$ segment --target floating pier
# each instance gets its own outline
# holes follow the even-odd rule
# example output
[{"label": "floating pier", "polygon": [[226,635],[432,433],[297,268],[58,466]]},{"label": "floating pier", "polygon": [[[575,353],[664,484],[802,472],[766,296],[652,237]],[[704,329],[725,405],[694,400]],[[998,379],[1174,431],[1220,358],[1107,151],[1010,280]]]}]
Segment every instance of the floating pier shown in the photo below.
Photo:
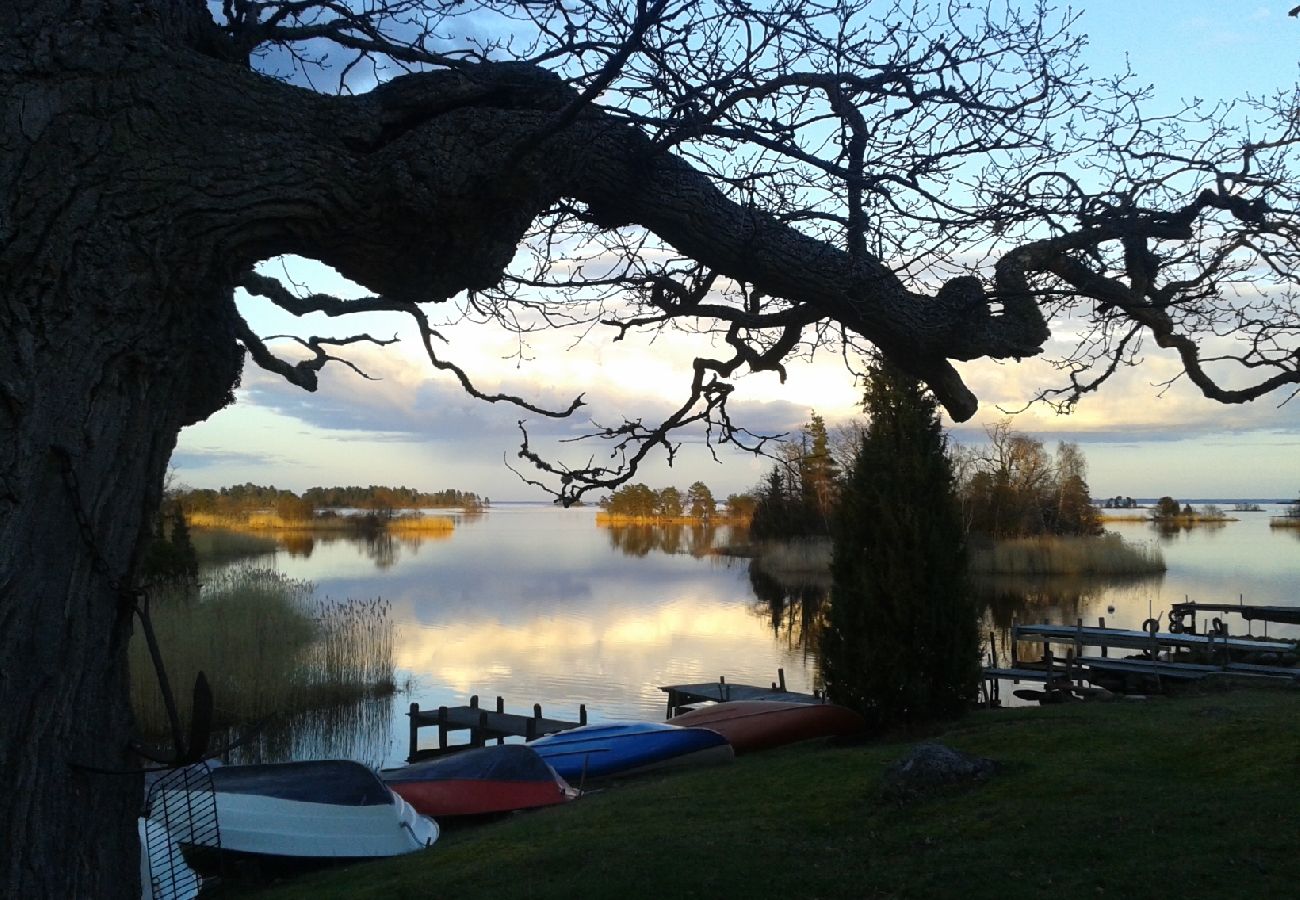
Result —
[{"label": "floating pier", "polygon": [[[1103,617],[1097,627],[1084,626],[1080,618],[1075,626],[1013,623],[1011,631],[1011,658],[1009,666],[999,666],[990,633],[990,659],[984,670],[984,699],[990,706],[999,704],[999,680],[1044,682],[1048,693],[1086,695],[1093,690],[1082,686],[1083,681],[1113,686],[1154,683],[1158,690],[1162,680],[1187,681],[1216,676],[1300,680],[1300,668],[1243,661],[1243,657],[1256,654],[1295,654],[1296,642],[1231,637],[1220,621],[1214,629],[1200,635],[1181,630],[1159,631],[1155,620],[1148,619],[1144,630],[1107,628]],[[1042,643],[1042,657],[1036,661],[1021,661],[1018,649],[1021,642]],[[1111,648],[1141,651],[1141,656],[1130,658],[1110,657]],[[1179,661],[1181,651],[1199,650],[1203,662]],[[1063,656],[1053,651],[1053,647],[1068,646]],[[1097,648],[1099,654],[1085,654],[1085,648]]]},{"label": "floating pier", "polygon": [[1185,602],[1171,604],[1170,630],[1189,630],[1185,618],[1191,616],[1190,631],[1196,631],[1196,618],[1198,613],[1234,613],[1239,615],[1246,621],[1261,621],[1265,623],[1292,624],[1300,624],[1300,607],[1245,605],[1247,604]]},{"label": "floating pier", "polygon": [[778,668],[778,681],[772,682],[770,688],[741,684],[730,684],[723,675],[715,682],[661,686],[660,690],[668,694],[666,718],[670,718],[683,708],[696,703],[762,700],[815,704],[826,702],[824,695],[819,692],[808,694],[786,690],[784,670]]},{"label": "floating pier", "polygon": [[[421,710],[418,703],[411,703],[409,710],[409,743],[408,762],[468,747],[482,747],[491,739],[502,745],[507,737],[522,737],[527,741],[587,724],[587,711],[584,703],[579,705],[579,720],[575,722],[543,717],[541,704],[534,704],[532,716],[505,712],[505,703],[502,697],[497,696],[495,711],[480,707],[478,695],[472,695],[468,706],[441,706],[436,709]],[[428,726],[438,726],[438,749],[418,749],[418,729]],[[448,740],[451,733],[457,731],[469,731],[469,743],[462,745],[450,745]]]}]

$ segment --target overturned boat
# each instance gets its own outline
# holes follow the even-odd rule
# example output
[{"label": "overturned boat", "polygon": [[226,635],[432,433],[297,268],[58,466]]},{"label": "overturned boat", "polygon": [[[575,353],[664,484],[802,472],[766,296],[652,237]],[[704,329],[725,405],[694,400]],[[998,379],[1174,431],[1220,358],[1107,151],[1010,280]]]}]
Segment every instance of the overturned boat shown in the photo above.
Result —
[{"label": "overturned boat", "polygon": [[732,745],[737,755],[817,738],[849,736],[862,733],[867,726],[863,717],[855,711],[832,703],[800,703],[764,700],[717,703],[673,716],[668,722],[676,725],[708,728],[722,734]]},{"label": "overturned boat", "polygon": [[697,764],[726,762],[734,758],[733,749],[723,736],[706,728],[686,727],[663,723],[639,722],[633,723],[590,725],[568,730],[533,741],[530,746],[566,780],[579,783],[586,778],[630,775],[661,768]]},{"label": "overturned boat", "polygon": [[[406,801],[392,792],[371,769],[355,761],[323,760],[271,764],[218,766],[210,770],[210,794],[200,787],[193,789],[162,788],[151,800],[150,817],[164,823],[179,843],[241,853],[298,858],[361,858],[395,856],[429,847],[440,837],[436,821],[415,811]],[[215,800],[216,834],[186,832],[188,810],[209,805]]]},{"label": "overturned boat", "polygon": [[495,814],[564,803],[580,795],[528,744],[505,744],[474,749],[397,768],[380,770],[379,776],[389,788],[413,806],[418,813],[438,818]]}]

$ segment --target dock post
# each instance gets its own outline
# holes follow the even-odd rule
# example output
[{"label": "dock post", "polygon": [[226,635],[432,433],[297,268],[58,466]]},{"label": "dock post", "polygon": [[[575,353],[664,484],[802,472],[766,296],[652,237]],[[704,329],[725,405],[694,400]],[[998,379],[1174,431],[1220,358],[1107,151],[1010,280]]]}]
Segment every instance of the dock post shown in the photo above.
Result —
[{"label": "dock post", "polygon": [[[1100,655],[1103,659],[1108,657],[1108,645],[1102,644],[1099,649]],[[1106,621],[1105,617],[1099,617],[1099,628],[1104,630],[1106,627]]]},{"label": "dock post", "polygon": [[409,743],[408,762],[414,761],[418,747],[418,733],[419,725],[418,721],[419,711],[419,706],[418,702],[412,702],[409,707],[408,715],[409,717]]},{"label": "dock post", "polygon": [[475,747],[481,747],[485,746],[488,726],[488,714],[487,710],[481,710],[479,714],[478,724],[476,728],[471,729],[471,744]]},{"label": "dock post", "polygon": [[587,709],[584,702],[580,706],[579,725],[584,726],[588,724]]},{"label": "dock post", "polygon": [[[496,712],[499,714],[504,714],[505,710],[505,704],[503,696],[498,695],[496,699]],[[505,744],[505,736],[498,736],[496,742],[498,746]]]},{"label": "dock post", "polygon": [[674,714],[677,703],[676,696],[677,692],[670,688],[667,692],[667,698],[666,719],[671,718]]},{"label": "dock post", "polygon": [[445,705],[439,707],[438,719],[439,741],[439,750],[445,750],[448,745],[448,709]]},{"label": "dock post", "polygon": [[782,692],[786,692],[786,682],[783,668],[778,668],[778,678],[779,688]]}]

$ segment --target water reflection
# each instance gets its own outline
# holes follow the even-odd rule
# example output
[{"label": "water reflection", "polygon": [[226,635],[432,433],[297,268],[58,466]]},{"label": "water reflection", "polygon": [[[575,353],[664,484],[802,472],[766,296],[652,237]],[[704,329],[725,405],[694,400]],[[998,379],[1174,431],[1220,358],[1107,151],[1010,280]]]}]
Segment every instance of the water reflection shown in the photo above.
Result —
[{"label": "water reflection", "polygon": [[237,764],[251,764],[289,760],[326,759],[353,759],[373,767],[381,767],[391,756],[394,700],[384,697],[274,719],[249,733],[224,736],[225,743],[247,735],[247,739],[224,755],[223,762]]},{"label": "water reflection", "polygon": [[[748,577],[756,601],[753,608],[756,614],[766,619],[774,637],[788,648],[799,650],[806,661],[815,664],[822,633],[824,629],[829,593],[829,574],[825,578],[811,579],[805,577],[796,583],[786,583],[771,575],[750,567]],[[816,669],[815,681],[820,685],[820,670]]]},{"label": "water reflection", "polygon": [[1043,622],[1072,624],[1082,620],[1085,625],[1095,625],[1108,615],[1114,616],[1116,598],[1128,594],[1147,594],[1161,582],[1164,574],[1154,576],[1110,578],[1068,576],[1028,578],[1013,576],[980,576],[972,578],[972,588],[983,611],[983,628],[986,653],[991,645],[999,661],[1004,662],[1010,658],[1011,630],[1014,623]]},{"label": "water reflection", "polygon": [[1152,522],[1151,529],[1158,534],[1160,538],[1167,540],[1190,534],[1195,531],[1200,537],[1214,538],[1230,524],[1225,521],[1163,520]]},{"label": "water reflection", "polygon": [[627,556],[644,557],[653,552],[702,558],[711,554],[714,549],[727,543],[732,539],[732,527],[703,522],[696,524],[600,524],[600,528],[606,533],[610,547]]},{"label": "water reflection", "polygon": [[[343,717],[300,729],[301,738],[270,737],[258,752],[317,755],[327,752],[396,764],[406,755],[406,704],[414,700],[424,707],[468,702],[469,695],[504,696],[511,711],[539,703],[564,718],[575,715],[579,703],[586,703],[593,721],[663,718],[662,685],[716,680],[719,674],[736,683],[768,684],[783,667],[791,690],[810,691],[819,686],[817,651],[827,606],[828,582],[814,578],[787,585],[748,571],[748,563],[710,555],[732,539],[728,526],[596,526],[594,509],[559,509],[548,505],[498,504],[442,540],[390,536],[384,543],[319,535],[293,552],[283,542],[274,564],[285,575],[315,582],[317,597],[383,598],[392,601],[398,681],[414,680],[413,692],[386,705],[388,726],[366,712],[351,724]],[[976,585],[1000,658],[1006,660],[1012,619],[1094,623],[1103,615],[1115,627],[1138,628],[1147,617],[1167,616],[1170,603],[1186,600],[1294,605],[1300,577],[1300,529],[1270,529],[1265,514],[1209,529],[1201,526],[1161,536],[1148,521],[1106,524],[1132,542],[1159,541],[1170,570],[1163,576],[1139,581],[984,578]]]}]

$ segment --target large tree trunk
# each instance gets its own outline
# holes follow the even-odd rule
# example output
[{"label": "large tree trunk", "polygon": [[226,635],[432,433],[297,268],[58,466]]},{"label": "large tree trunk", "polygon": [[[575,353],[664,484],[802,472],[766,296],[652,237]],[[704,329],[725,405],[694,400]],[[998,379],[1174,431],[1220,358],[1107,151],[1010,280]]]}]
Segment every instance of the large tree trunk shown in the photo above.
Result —
[{"label": "large tree trunk", "polygon": [[39,40],[53,33],[38,30],[0,42],[0,72],[56,61],[34,78],[0,80],[5,122],[0,169],[0,643],[0,822],[5,850],[0,856],[0,897],[29,898],[139,897],[135,819],[141,803],[141,778],[90,771],[131,768],[126,644],[132,629],[132,572],[148,518],[158,503],[164,472],[179,429],[227,403],[243,359],[234,338],[230,278],[201,254],[166,206],[170,171],[159,125],[182,111],[151,108],[142,84],[108,40]]},{"label": "large tree trunk", "polygon": [[[0,896],[29,898],[138,897],[137,818],[142,779],[90,770],[131,768],[127,657],[136,561],[179,430],[229,403],[242,363],[232,286],[253,261],[297,249],[384,286],[405,259],[395,290],[435,298],[494,281],[545,198],[511,184],[522,203],[491,202],[501,188],[458,158],[477,159],[464,145],[502,140],[496,122],[450,124],[454,146],[407,146],[401,110],[386,118],[377,102],[326,98],[279,84],[193,49],[186,25],[138,18],[151,5],[104,0],[99,18],[47,0],[15,27],[0,26],[0,93],[5,125],[0,151],[0,654],[0,827],[6,849],[0,862]],[[411,203],[437,208],[436,221],[412,221]]]}]

